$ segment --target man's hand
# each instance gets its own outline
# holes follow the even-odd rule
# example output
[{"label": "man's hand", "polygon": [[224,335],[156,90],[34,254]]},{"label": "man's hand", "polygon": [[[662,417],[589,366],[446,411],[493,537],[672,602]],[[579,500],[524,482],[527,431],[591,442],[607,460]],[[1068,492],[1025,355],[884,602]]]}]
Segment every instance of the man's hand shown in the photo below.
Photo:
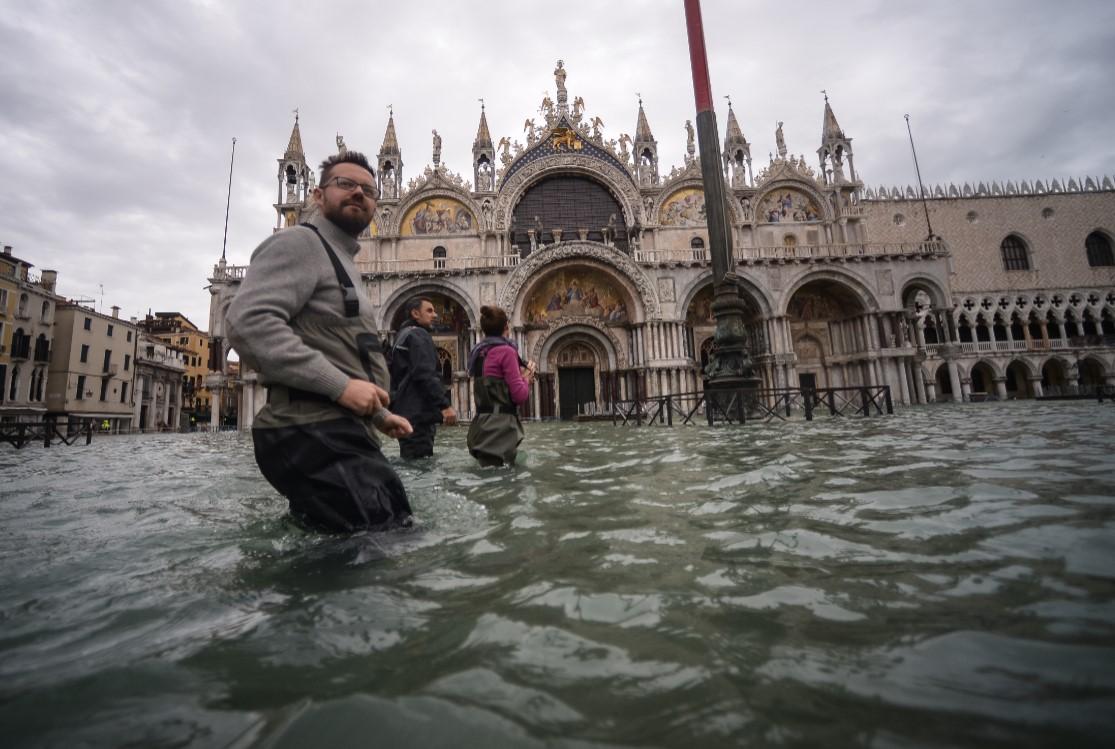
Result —
[{"label": "man's hand", "polygon": [[338,404],[361,416],[371,415],[381,407],[386,407],[390,400],[387,391],[371,382],[355,379],[350,379],[341,395],[337,400]]},{"label": "man's hand", "polygon": [[457,424],[457,415],[454,409],[450,406],[442,410],[443,423],[448,426],[452,426]]},{"label": "man's hand", "polygon": [[408,436],[414,432],[411,424],[406,418],[396,414],[390,414],[377,428],[386,435],[396,439]]}]

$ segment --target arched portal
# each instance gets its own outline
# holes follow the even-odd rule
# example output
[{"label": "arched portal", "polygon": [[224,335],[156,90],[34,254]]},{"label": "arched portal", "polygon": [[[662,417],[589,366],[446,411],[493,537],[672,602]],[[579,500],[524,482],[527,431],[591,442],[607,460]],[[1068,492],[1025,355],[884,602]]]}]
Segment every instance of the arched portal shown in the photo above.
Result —
[{"label": "arched portal", "polygon": [[947,363],[941,363],[936,370],[934,378],[936,386],[937,400],[941,402],[952,400],[953,392],[951,379]]},{"label": "arched portal", "polygon": [[520,308],[529,356],[538,362],[537,415],[543,418],[554,417],[565,419],[606,412],[614,402],[636,389],[634,370],[626,370],[629,320],[639,311],[638,301],[622,277],[609,267],[585,261],[576,260],[552,267],[530,283],[521,297]]},{"label": "arched portal", "polygon": [[1094,393],[1096,389],[1104,385],[1104,368],[1100,362],[1091,358],[1082,359],[1078,364],[1078,369],[1079,375],[1078,382],[1081,392],[1088,393]]},{"label": "arched portal", "polygon": [[1042,385],[1044,394],[1049,395],[1059,395],[1067,392],[1068,379],[1065,365],[1059,359],[1053,358],[1045,363],[1042,367]]},{"label": "arched portal", "polygon": [[1029,377],[1029,372],[1024,364],[1019,361],[1014,361],[1007,368],[1005,374],[1005,386],[1009,398],[1024,399],[1032,398],[1034,394],[1031,387]]},{"label": "arched portal", "polygon": [[619,361],[614,340],[598,328],[583,322],[564,322],[557,325],[539,347],[539,415],[544,418],[555,417],[566,420],[606,413],[621,396],[620,387]]},{"label": "arched portal", "polygon": [[863,371],[861,360],[870,348],[867,328],[862,319],[865,309],[858,295],[843,283],[830,279],[818,279],[806,283],[797,289],[789,301],[787,308],[799,382],[790,384],[805,388],[850,386],[867,382],[872,377]]},{"label": "arched portal", "polygon": [[973,400],[982,400],[987,398],[994,394],[994,372],[988,363],[982,361],[975,364],[972,368],[970,374],[970,381],[971,395]]},{"label": "arched portal", "polygon": [[[434,292],[428,292],[418,295],[430,300],[437,313],[437,318],[432,325],[431,334],[438,352],[438,364],[444,385],[451,385],[453,373],[464,369],[468,351],[471,345],[471,329],[468,315],[463,307],[454,299],[447,295]],[[406,304],[401,304],[395,313],[389,328],[396,333],[407,319]]]},{"label": "arched portal", "polygon": [[[714,287],[711,281],[695,293],[686,308],[685,321],[685,334],[686,355],[695,361],[700,361],[702,353],[702,342],[711,338],[715,331],[716,321],[712,309]],[[770,352],[765,339],[764,326],[760,306],[748,293],[746,289],[741,288],[740,296],[745,306],[744,320],[753,358]],[[704,360],[702,367],[708,363]]]}]

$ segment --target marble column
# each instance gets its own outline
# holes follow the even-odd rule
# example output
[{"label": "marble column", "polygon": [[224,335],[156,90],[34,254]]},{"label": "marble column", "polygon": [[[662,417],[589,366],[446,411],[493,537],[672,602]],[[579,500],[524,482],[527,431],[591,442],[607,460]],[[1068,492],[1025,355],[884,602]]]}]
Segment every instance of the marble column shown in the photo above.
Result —
[{"label": "marble column", "polygon": [[925,380],[921,364],[916,361],[910,362],[911,374],[914,385],[917,403],[924,404],[929,402],[927,397]]},{"label": "marble column", "polygon": [[993,378],[996,394],[999,400],[1004,401],[1008,398],[1005,378]]},{"label": "marble column", "polygon": [[1043,396],[1042,380],[1040,375],[1036,376],[1032,376],[1028,377],[1033,395],[1034,398],[1039,398]]},{"label": "marble column", "polygon": [[958,367],[955,361],[951,359],[947,361],[947,365],[952,393],[952,400],[955,402],[961,402],[965,400],[959,373]]}]

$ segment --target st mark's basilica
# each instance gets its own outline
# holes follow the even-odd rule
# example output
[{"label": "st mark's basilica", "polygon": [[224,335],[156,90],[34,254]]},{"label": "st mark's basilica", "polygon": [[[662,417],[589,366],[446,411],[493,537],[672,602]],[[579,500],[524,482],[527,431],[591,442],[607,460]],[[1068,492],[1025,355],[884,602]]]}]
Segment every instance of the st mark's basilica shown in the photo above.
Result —
[{"label": "st mark's basilica", "polygon": [[[856,168],[853,148],[826,97],[815,159],[790,153],[778,126],[772,155],[753,169],[751,145],[730,105],[722,151],[735,272],[741,279],[754,372],[767,389],[888,384],[897,404],[1078,394],[1115,381],[1115,187],[1110,176],[928,187],[924,204],[916,188],[867,188]],[[566,89],[567,70],[560,60],[553,72],[556,91],[524,125],[525,143],[492,136],[482,108],[473,148],[471,181],[441,163],[441,138],[433,131],[432,163],[404,184],[403,159],[391,114],[377,157],[378,207],[356,258],[380,330],[388,341],[402,322],[404,303],[417,294],[433,299],[440,316],[434,332],[446,384],[460,413],[471,414],[471,384],[463,366],[468,351],[482,336],[478,325],[480,306],[495,303],[507,309],[520,350],[540,367],[526,416],[546,419],[607,412],[616,400],[699,391],[714,332],[712,276],[701,173],[692,126],[683,165],[664,171],[648,114],[640,100],[633,134],[606,139],[600,119]],[[304,153],[297,116],[278,170],[277,228],[295,225],[311,213],[315,171]],[[212,337],[224,341],[224,313],[246,269],[220,262],[210,279]],[[238,423],[245,429],[266,400],[254,372],[214,377],[213,385],[239,391]],[[933,234],[926,231],[926,204]]]}]

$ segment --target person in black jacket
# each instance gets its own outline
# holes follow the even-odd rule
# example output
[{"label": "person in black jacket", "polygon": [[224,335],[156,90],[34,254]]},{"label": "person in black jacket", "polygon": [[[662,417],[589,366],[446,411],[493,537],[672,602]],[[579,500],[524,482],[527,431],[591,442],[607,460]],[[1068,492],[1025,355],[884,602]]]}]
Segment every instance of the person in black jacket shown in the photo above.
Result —
[{"label": "person in black jacket", "polygon": [[399,439],[401,457],[409,459],[433,456],[433,446],[437,423],[452,425],[458,420],[452,407],[450,395],[443,385],[439,372],[437,351],[430,333],[431,326],[437,319],[437,313],[431,301],[423,296],[409,300],[405,308],[408,318],[401,326],[392,349],[390,370],[392,387],[391,400],[394,412],[407,418],[413,427],[413,435]]}]

